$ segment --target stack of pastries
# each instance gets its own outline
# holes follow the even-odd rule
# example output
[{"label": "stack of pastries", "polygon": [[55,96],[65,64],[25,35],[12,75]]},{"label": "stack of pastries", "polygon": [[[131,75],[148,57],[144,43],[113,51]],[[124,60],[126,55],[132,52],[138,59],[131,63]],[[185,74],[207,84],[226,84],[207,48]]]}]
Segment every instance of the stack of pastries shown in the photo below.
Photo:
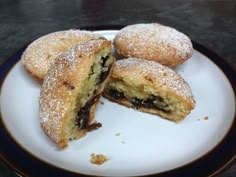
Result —
[{"label": "stack of pastries", "polygon": [[112,42],[101,36],[92,32],[80,30],[70,30],[51,33],[36,40],[29,45],[23,54],[21,59],[25,69],[31,76],[42,84],[39,101],[39,118],[41,126],[47,136],[61,148],[68,146],[68,142],[73,139],[77,139],[85,136],[87,132],[101,127],[103,125],[94,119],[97,104],[99,99],[102,94],[111,101],[129,107],[148,113],[154,114],[175,122],[181,121],[194,109],[195,101],[188,83],[177,73],[171,68],[177,65],[182,64],[192,56],[193,50],[191,40],[184,34],[172,28],[155,23],[149,24],[138,24],[126,26],[117,33],[113,41],[113,44],[117,52],[125,58],[117,61],[112,54]]}]

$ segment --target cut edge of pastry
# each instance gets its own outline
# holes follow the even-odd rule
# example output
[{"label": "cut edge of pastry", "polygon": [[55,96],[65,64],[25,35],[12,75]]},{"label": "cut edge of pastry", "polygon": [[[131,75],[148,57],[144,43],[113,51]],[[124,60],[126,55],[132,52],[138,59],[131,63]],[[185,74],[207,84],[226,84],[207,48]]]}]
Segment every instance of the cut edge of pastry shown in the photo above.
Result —
[{"label": "cut edge of pastry", "polygon": [[[95,121],[94,117],[97,103],[108,78],[110,77],[110,72],[115,61],[115,59],[111,53],[111,42],[103,38],[99,39],[94,39],[79,45],[73,47],[56,58],[45,78],[42,87],[40,97],[40,112],[39,114],[41,125],[45,133],[61,148],[65,148],[68,144],[68,140],[78,139],[86,135],[86,132],[99,128],[102,124]],[[78,78],[74,78],[76,74],[78,74]],[[55,78],[51,78],[51,76],[55,76]],[[85,60],[83,61],[77,61],[79,60]],[[58,68],[62,69],[57,70]]]},{"label": "cut edge of pastry", "polygon": [[[190,88],[188,84],[184,80],[181,76],[171,69],[155,62],[146,60],[133,58],[130,58],[117,61],[108,84],[103,93],[104,97],[108,98],[109,100],[131,108],[134,108],[143,112],[154,114],[175,122],[178,122],[184,119],[191,111],[195,106],[195,101]],[[170,87],[167,82],[173,82],[169,83]]]}]

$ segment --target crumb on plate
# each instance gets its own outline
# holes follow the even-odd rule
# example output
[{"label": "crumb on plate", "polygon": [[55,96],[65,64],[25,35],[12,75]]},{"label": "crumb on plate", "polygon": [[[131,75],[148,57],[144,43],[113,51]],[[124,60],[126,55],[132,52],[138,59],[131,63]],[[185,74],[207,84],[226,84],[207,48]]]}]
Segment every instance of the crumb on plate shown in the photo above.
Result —
[{"label": "crumb on plate", "polygon": [[209,119],[208,116],[205,116],[204,119],[207,120]]},{"label": "crumb on plate", "polygon": [[115,136],[119,136],[120,134],[121,133],[116,133]]},{"label": "crumb on plate", "polygon": [[100,165],[109,160],[106,156],[102,154],[97,154],[93,153],[89,156],[91,157],[90,162],[97,165]]}]

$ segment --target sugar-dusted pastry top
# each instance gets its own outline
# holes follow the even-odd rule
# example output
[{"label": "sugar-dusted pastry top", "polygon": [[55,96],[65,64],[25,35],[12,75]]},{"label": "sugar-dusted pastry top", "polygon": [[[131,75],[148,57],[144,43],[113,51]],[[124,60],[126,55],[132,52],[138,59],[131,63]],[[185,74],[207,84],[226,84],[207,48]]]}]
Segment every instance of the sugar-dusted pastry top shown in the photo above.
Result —
[{"label": "sugar-dusted pastry top", "polygon": [[39,38],[32,42],[26,49],[21,58],[21,60],[26,70],[32,77],[40,82],[42,82],[43,78],[45,77],[46,73],[48,70],[51,63],[54,59],[56,57],[76,44],[85,42],[91,39],[102,37],[100,35],[92,33],[92,32],[84,30],[74,29],[69,30],[61,31],[50,33]]},{"label": "sugar-dusted pastry top", "polygon": [[156,61],[162,64],[169,66],[174,66],[180,64],[184,62],[192,56],[193,51],[193,47],[190,39],[184,34],[180,32],[173,28],[156,23],[150,23],[148,24],[136,24],[127,26],[120,30],[117,34],[114,39],[114,45],[117,50],[117,52],[121,54],[126,57],[130,57],[141,58]]}]

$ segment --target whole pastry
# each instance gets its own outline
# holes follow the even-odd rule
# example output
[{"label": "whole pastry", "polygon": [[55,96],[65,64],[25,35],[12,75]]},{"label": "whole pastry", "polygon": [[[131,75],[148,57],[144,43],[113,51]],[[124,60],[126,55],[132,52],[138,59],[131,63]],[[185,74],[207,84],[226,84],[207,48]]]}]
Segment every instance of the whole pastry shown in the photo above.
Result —
[{"label": "whole pastry", "polygon": [[156,62],[142,59],[130,58],[117,61],[114,68],[113,68],[111,77],[107,85],[103,94],[107,98],[112,101],[130,107],[135,108],[143,112],[159,115],[162,117],[170,120],[176,122],[183,120],[191,111],[195,106],[195,101],[190,88],[186,81],[178,74],[173,70]]},{"label": "whole pastry", "polygon": [[101,124],[93,121],[97,103],[109,76],[109,74],[115,59],[111,54],[111,42],[103,38],[98,39],[94,39],[84,43],[76,45],[60,55],[56,58],[50,67],[44,79],[40,93],[39,108],[39,115],[41,126],[44,131],[59,147],[63,148],[67,146],[69,140],[77,139],[85,135],[87,131],[90,131],[101,126]]},{"label": "whole pastry", "polygon": [[80,30],[76,29],[75,30],[71,29],[71,30],[60,31],[47,34],[47,35],[41,37],[34,41],[30,44],[29,45],[24,52],[21,58],[21,60],[27,72],[35,79],[41,83],[42,83],[43,80],[49,68],[51,63],[54,59],[56,57],[71,47],[75,45],[89,40],[92,39],[101,37],[100,35],[92,33],[92,32],[84,30]]},{"label": "whole pastry", "polygon": [[184,62],[192,56],[193,52],[193,47],[190,39],[184,34],[180,32],[173,28],[156,23],[150,23],[148,24],[136,24],[127,26],[120,30],[117,34],[114,39],[114,45],[118,53],[125,57],[129,57],[140,58],[155,61],[167,66],[173,67]]}]

